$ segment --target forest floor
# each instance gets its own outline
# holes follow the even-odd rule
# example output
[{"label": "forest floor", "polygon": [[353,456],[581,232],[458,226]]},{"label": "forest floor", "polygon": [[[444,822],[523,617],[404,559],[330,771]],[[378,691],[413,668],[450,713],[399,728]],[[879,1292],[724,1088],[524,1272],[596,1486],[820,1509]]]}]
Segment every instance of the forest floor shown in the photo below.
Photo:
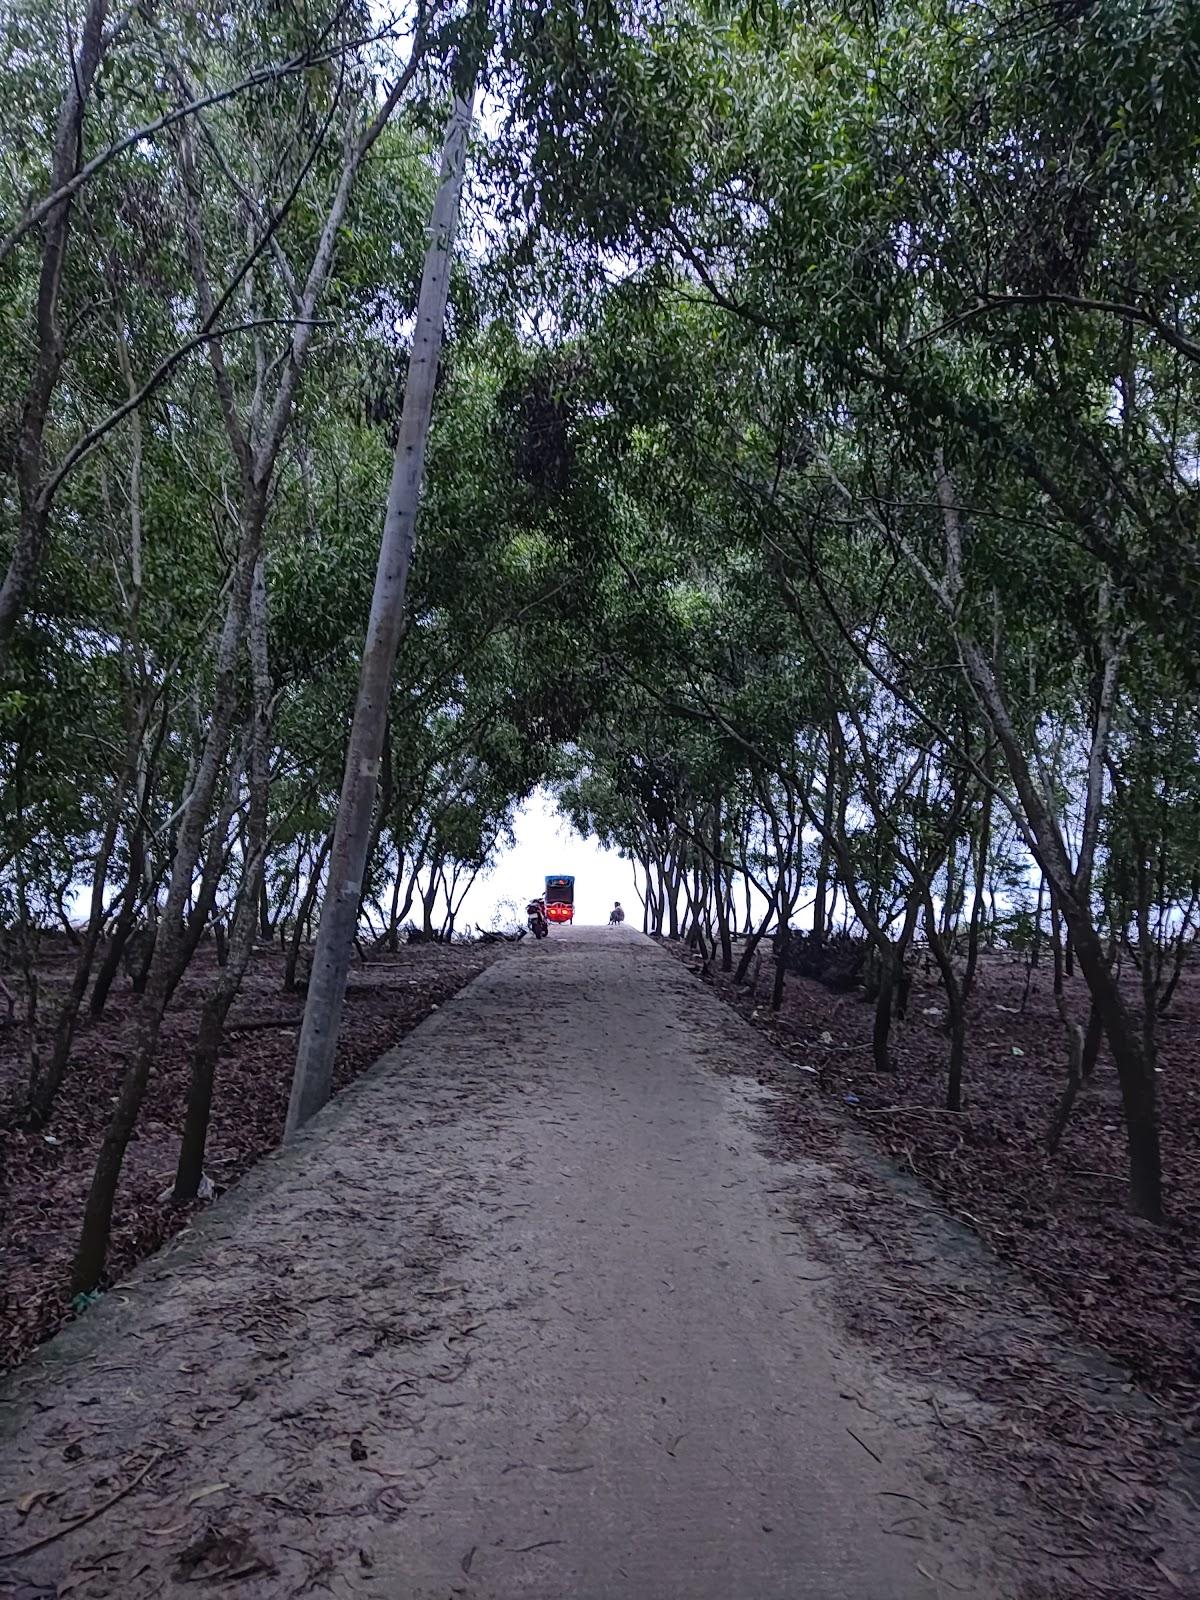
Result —
[{"label": "forest floor", "polygon": [[23,1365],[0,1389],[0,1587],[27,1600],[138,1600],[212,1590],[252,1600],[401,1595],[407,1600],[730,1600],[1169,1600],[1199,1592],[1200,1528],[1195,1467],[1163,1438],[1162,1417],[1016,1274],[883,1157],[784,1057],[665,954],[625,930],[569,930],[510,951],[177,1238]]},{"label": "forest floor", "polygon": [[[82,1019],[66,1081],[48,1127],[36,1132],[13,1126],[11,1117],[0,1115],[0,1371],[16,1363],[71,1315],[66,1283],[97,1150],[123,1073],[136,1002],[122,975],[101,1019]],[[229,1018],[219,1068],[205,1169],[220,1191],[280,1143],[304,998],[282,992],[283,961],[278,949],[259,948]],[[177,1208],[162,1196],[172,1181],[199,1012],[217,970],[210,945],[199,952],[180,986],[164,1025],[159,1055],[118,1192],[110,1267],[114,1277],[126,1272],[187,1223],[196,1207]],[[493,960],[497,946],[417,945],[374,957],[352,971],[335,1070],[336,1093]],[[0,1026],[0,1113],[9,1110],[27,1082],[30,1035],[25,1025]],[[41,1016],[50,1020],[40,1040],[46,1048],[59,997],[70,981],[74,955],[64,941],[47,940],[38,972]]]},{"label": "forest floor", "polygon": [[[838,994],[809,979],[789,973],[780,1013],[769,1010],[772,966],[764,959],[755,994],[718,971],[706,974],[717,994],[769,1035],[811,1082],[851,1115],[888,1154],[1046,1295],[1073,1327],[1105,1352],[1200,1444],[1200,973],[1188,973],[1160,1030],[1158,1085],[1168,1218],[1163,1229],[1135,1220],[1125,1209],[1126,1146],[1118,1086],[1106,1053],[1079,1099],[1056,1156],[1047,1155],[1044,1139],[1066,1078],[1066,1043],[1046,967],[1036,969],[1024,1010],[1025,963],[1018,955],[985,955],[971,1005],[962,1113],[944,1111],[947,1051],[944,991],[919,960],[905,1020],[893,1024],[893,1072],[874,1071],[871,1050],[873,1008],[858,994]],[[806,1136],[807,1094],[794,1086],[773,1112],[781,1143]],[[1082,977],[1067,982],[1069,1006],[1083,1021],[1087,1001]],[[702,964],[682,944],[667,946],[697,972]]]}]

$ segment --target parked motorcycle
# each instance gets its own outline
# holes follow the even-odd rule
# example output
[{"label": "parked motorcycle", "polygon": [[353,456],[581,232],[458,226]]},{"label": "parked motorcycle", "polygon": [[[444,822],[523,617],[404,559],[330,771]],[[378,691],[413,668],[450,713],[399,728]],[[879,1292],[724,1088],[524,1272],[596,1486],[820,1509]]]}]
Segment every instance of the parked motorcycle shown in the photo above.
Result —
[{"label": "parked motorcycle", "polygon": [[547,917],[545,901],[539,898],[530,901],[527,907],[528,927],[537,939],[542,939],[548,936],[549,924]]}]

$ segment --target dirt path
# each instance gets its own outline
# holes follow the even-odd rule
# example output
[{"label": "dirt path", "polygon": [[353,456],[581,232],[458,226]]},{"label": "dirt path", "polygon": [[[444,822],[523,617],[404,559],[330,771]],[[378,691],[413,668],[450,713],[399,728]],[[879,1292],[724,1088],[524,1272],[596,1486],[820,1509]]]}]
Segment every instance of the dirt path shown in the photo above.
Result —
[{"label": "dirt path", "polygon": [[[986,1497],[942,1456],[927,1385],[913,1395],[840,1333],[820,1284],[831,1270],[810,1254],[788,1211],[789,1166],[759,1153],[760,1090],[720,1071],[737,1055],[769,1048],[673,961],[633,934],[604,930],[519,948],[496,964],[322,1115],[293,1149],[262,1164],[234,1193],[28,1364],[0,1395],[0,1585],[26,1598],[191,1595],[213,1583],[240,1596],[540,1597],[544,1600],[918,1600],[1016,1595],[1013,1575],[993,1562],[997,1531],[975,1509]],[[19,1552],[104,1506],[91,1520],[35,1551]]]}]

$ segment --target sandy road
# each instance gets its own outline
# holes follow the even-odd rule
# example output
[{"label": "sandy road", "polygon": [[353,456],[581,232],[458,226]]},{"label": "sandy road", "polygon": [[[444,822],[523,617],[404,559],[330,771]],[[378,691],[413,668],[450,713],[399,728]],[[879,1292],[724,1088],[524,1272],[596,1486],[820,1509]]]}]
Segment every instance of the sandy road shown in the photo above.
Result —
[{"label": "sandy road", "polygon": [[[1,1579],[24,1597],[193,1595],[214,1585],[240,1596],[535,1597],[544,1600],[912,1600],[1009,1594],[988,1560],[989,1529],[951,1516],[954,1492],[933,1431],[824,1309],[819,1265],[784,1208],[790,1168],[758,1151],[756,1089],[715,1069],[766,1045],[677,965],[631,932],[580,930],[504,957],[174,1244],[29,1364],[0,1396],[0,1552],[14,1552],[121,1494],[109,1509],[39,1551],[0,1558]],[[39,1488],[55,1495],[18,1517],[15,1500]]]}]

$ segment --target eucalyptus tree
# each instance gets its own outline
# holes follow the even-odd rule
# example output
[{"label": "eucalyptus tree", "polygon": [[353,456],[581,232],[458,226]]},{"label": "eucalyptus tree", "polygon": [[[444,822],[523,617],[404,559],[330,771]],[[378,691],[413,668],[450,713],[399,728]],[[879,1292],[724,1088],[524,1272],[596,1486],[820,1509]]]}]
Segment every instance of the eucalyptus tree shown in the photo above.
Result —
[{"label": "eucalyptus tree", "polygon": [[[63,484],[114,428],[162,389],[190,352],[229,325],[224,315],[232,290],[251,269],[279,217],[249,247],[211,305],[188,327],[174,326],[130,393],[92,397],[83,380],[92,344],[88,325],[106,296],[110,252],[121,253],[123,227],[139,228],[155,215],[165,142],[204,111],[296,80],[319,79],[379,30],[353,0],[341,0],[322,14],[277,16],[267,29],[256,4],[153,18],[138,8],[117,9],[100,0],[54,9],[31,0],[7,10],[1,42],[6,89],[1,115],[8,161],[0,172],[0,271],[16,353],[5,365],[12,407],[10,537],[0,601],[0,656],[6,656],[14,629],[31,601]],[[188,83],[178,69],[181,61],[202,62],[203,82]],[[246,54],[266,46],[274,55],[248,63]]]},{"label": "eucalyptus tree", "polygon": [[[1149,16],[1129,8],[1065,8],[1034,28],[1018,6],[963,16],[955,7],[895,8],[849,28],[839,15],[766,11],[743,27],[649,26],[614,81],[578,101],[585,138],[539,153],[546,222],[561,219],[572,176],[601,130],[646,158],[652,174],[619,188],[617,205],[570,213],[575,252],[622,251],[663,297],[707,301],[726,338],[753,350],[764,387],[784,372],[800,448],[761,495],[764,544],[794,543],[792,497],[808,504],[819,528],[800,607],[830,609],[820,578],[829,536],[850,525],[868,563],[905,569],[900,593],[934,617],[929,637],[862,639],[865,671],[906,698],[911,713],[1010,813],[1048,880],[1118,1068],[1129,1138],[1133,1209],[1157,1219],[1161,1201],[1152,1062],[1101,935],[1093,884],[1097,845],[1113,790],[1105,761],[1125,679],[1166,614],[1180,681],[1193,680],[1197,541],[1194,454],[1197,348],[1186,324],[1195,299],[1185,252],[1200,197],[1194,172],[1196,23],[1193,7],[1169,4]],[[1040,712],[1071,694],[1087,751],[1074,844],[1052,790]],[[944,727],[937,698],[911,691],[912,670],[927,680],[942,650],[974,706],[974,728]],[[687,113],[670,121],[622,98],[656,75]],[[675,183],[665,208],[659,178]]]},{"label": "eucalyptus tree", "polygon": [[[378,95],[364,102],[363,92],[371,82],[367,66],[327,85],[323,103],[312,107],[304,96],[295,110],[298,127],[257,128],[269,148],[250,147],[250,176],[237,172],[227,129],[188,128],[179,136],[177,191],[195,314],[204,330],[213,326],[217,308],[242,291],[254,335],[232,356],[222,339],[207,339],[208,364],[230,454],[230,565],[228,596],[213,648],[213,673],[203,741],[176,833],[174,852],[130,1063],[101,1149],[88,1199],[73,1277],[77,1292],[92,1288],[103,1269],[117,1182],[152,1065],[163,1016],[191,949],[183,914],[191,892],[211,803],[228,764],[251,597],[281,453],[295,415],[296,403],[360,169],[413,81],[424,56],[425,35],[418,30],[407,58]],[[229,216],[235,237],[245,227],[256,241],[248,257],[256,272],[237,269],[223,287],[214,270],[215,240],[225,232],[203,205],[223,179],[232,192]],[[323,198],[310,213],[294,215],[295,228],[281,233],[276,219],[282,203],[290,215],[293,198],[315,167],[323,184]],[[257,847],[247,860],[247,896],[256,905],[265,852]],[[206,138],[211,154],[212,191],[199,178],[200,138]],[[219,871],[222,825],[215,829],[208,888]],[[190,93],[182,62],[169,58],[166,64],[185,95]],[[265,737],[262,708],[252,718],[248,740]],[[267,326],[283,332],[272,347],[259,332]],[[266,762],[259,758],[250,769],[265,782]],[[234,772],[225,774],[231,797],[236,793],[236,756]],[[276,296],[285,309],[274,315]]]}]

